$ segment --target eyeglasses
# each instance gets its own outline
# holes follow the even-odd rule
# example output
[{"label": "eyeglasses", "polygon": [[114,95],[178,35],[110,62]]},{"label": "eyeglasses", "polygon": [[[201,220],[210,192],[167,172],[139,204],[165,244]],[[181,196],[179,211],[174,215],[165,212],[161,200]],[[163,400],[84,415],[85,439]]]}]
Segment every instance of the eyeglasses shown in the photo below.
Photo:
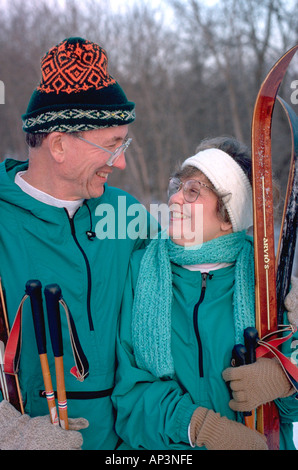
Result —
[{"label": "eyeglasses", "polygon": [[121,154],[126,151],[132,140],[132,138],[129,138],[113,152],[102,147],[82,137],[78,137],[79,139],[96,147],[110,154],[111,155],[107,162],[106,161],[106,165],[111,166],[113,166]]},{"label": "eyeglasses", "polygon": [[169,199],[175,194],[181,190],[182,187],[183,191],[183,195],[186,202],[190,203],[195,202],[200,194],[200,191],[202,186],[212,191],[214,190],[202,182],[195,180],[187,180],[185,183],[180,181],[180,179],[174,177],[169,179],[168,194]]}]

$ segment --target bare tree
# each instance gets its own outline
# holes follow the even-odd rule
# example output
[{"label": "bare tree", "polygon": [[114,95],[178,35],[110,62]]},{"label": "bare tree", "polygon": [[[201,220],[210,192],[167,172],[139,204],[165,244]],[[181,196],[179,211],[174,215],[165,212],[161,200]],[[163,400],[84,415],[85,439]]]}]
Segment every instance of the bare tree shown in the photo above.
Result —
[{"label": "bare tree", "polygon": [[173,141],[180,137],[181,148],[185,138],[183,125],[177,125],[181,119],[180,110],[176,107],[174,86],[175,80],[176,67],[181,65],[179,61],[178,46],[175,42],[175,35],[164,27],[164,17],[146,4],[134,6],[126,15],[124,21],[126,28],[118,34],[121,41],[122,60],[119,61],[119,70],[128,96],[136,102],[137,120],[132,129],[136,145],[132,145],[132,151],[134,156],[132,169],[143,189],[143,199],[147,202],[153,199],[159,200],[164,199],[165,195],[173,150]]}]

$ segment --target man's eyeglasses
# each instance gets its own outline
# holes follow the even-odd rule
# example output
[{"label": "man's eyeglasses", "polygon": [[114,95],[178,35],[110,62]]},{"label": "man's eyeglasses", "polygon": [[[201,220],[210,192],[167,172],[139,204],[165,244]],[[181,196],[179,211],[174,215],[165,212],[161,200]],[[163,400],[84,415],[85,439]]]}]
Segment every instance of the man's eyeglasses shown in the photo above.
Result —
[{"label": "man's eyeglasses", "polygon": [[107,162],[106,161],[106,165],[111,166],[113,166],[121,154],[126,151],[132,140],[132,138],[129,138],[113,152],[102,147],[82,137],[78,137],[79,139],[96,147],[110,154],[111,155]]},{"label": "man's eyeglasses", "polygon": [[200,194],[200,191],[202,186],[212,191],[214,190],[202,182],[195,180],[187,180],[185,183],[174,177],[169,179],[168,194],[169,199],[176,193],[183,189],[183,195],[186,202],[190,203],[195,202]]}]

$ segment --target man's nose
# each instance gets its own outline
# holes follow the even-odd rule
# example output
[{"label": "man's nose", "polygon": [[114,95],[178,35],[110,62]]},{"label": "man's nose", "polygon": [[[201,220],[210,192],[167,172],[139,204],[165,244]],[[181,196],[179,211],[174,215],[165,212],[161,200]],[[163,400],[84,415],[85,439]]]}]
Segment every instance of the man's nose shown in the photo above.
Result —
[{"label": "man's nose", "polygon": [[126,167],[126,161],[125,154],[123,151],[112,166],[121,170],[124,170]]}]

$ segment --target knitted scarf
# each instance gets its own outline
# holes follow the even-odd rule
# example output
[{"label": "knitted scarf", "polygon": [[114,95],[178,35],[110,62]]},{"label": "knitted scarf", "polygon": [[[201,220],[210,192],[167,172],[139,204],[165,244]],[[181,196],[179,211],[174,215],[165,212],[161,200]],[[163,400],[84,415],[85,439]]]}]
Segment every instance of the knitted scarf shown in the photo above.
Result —
[{"label": "knitted scarf", "polygon": [[254,292],[254,277],[253,246],[251,238],[242,231],[219,237],[199,245],[197,249],[187,249],[174,243],[171,239],[158,237],[152,240],[146,250],[141,262],[132,312],[132,338],[135,356],[138,367],[149,371],[157,377],[172,377],[174,373],[174,366],[171,351],[171,318],[172,296],[172,277],[171,262],[180,265],[186,265],[223,262],[235,263],[235,280],[233,304],[233,309],[235,329],[235,343],[243,343],[243,332],[246,327],[255,325]]}]

